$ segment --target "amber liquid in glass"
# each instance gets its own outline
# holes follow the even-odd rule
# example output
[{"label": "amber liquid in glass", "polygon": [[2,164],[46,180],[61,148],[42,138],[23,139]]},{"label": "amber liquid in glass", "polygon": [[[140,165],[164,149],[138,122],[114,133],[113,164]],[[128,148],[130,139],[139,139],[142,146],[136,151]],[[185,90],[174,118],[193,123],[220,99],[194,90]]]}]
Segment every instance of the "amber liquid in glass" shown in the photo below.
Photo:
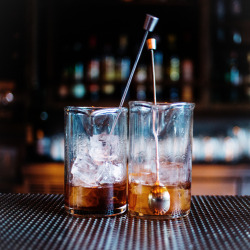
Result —
[{"label": "amber liquid in glass", "polygon": [[65,205],[66,211],[76,216],[92,216],[97,217],[104,216],[108,216],[120,214],[126,211],[126,181],[121,183],[109,184],[105,184],[95,187],[89,187],[73,186],[67,185],[65,188]]},{"label": "amber liquid in glass", "polygon": [[[191,182],[180,183],[173,185],[167,185],[166,187],[170,195],[170,207],[168,211],[164,214],[160,216],[155,216],[153,212],[149,209],[148,200],[149,194],[154,184],[141,184],[137,182],[129,182],[128,191],[128,197],[129,211],[130,215],[135,216],[139,216],[147,218],[154,217],[154,216],[158,218],[162,217],[162,219],[169,218],[176,218],[185,216],[189,214],[191,202]],[[130,174],[130,179],[135,179],[139,180],[143,174]]]}]

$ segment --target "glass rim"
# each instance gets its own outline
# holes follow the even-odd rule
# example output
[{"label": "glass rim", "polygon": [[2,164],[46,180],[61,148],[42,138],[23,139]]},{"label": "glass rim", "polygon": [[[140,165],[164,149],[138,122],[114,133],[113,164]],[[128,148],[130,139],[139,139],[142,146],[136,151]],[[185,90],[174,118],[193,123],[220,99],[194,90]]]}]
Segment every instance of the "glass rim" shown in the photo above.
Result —
[{"label": "glass rim", "polygon": [[128,112],[128,108],[124,107],[118,108],[120,107],[103,107],[97,106],[99,107],[91,106],[67,106],[65,107],[64,108],[64,112],[81,112],[79,113],[86,111],[96,111],[105,109],[111,111],[113,111],[113,113],[117,113],[120,109],[122,113],[127,112]]},{"label": "glass rim", "polygon": [[129,101],[129,107],[131,107],[133,105],[141,106],[150,108],[155,107],[169,108],[180,107],[192,108],[192,110],[195,106],[195,103],[189,102],[157,102],[156,106],[153,102],[143,101]]}]

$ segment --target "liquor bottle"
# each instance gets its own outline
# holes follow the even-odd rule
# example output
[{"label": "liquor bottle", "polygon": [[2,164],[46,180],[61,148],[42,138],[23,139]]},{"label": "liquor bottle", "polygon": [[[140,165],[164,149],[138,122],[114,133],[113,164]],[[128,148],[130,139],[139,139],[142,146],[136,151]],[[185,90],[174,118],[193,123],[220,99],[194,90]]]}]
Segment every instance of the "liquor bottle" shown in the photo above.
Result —
[{"label": "liquor bottle", "polygon": [[167,37],[168,46],[168,50],[167,52],[169,56],[168,55],[167,70],[167,78],[169,85],[170,83],[169,93],[169,97],[171,102],[179,101],[180,97],[180,88],[179,84],[180,76],[180,59],[178,54],[177,41],[177,36],[174,34],[169,34]]},{"label": "liquor bottle", "polygon": [[87,71],[87,79],[89,88],[90,100],[93,101],[98,101],[100,97],[100,88],[99,84],[100,78],[100,55],[98,49],[97,39],[96,35],[91,35],[89,38],[88,52]]},{"label": "liquor bottle", "polygon": [[245,85],[244,87],[245,97],[247,101],[250,101],[250,51],[248,51],[247,54],[246,59],[247,65],[246,70],[246,74],[244,78],[244,85]]},{"label": "liquor bottle", "polygon": [[161,50],[157,50],[157,52],[156,50],[154,54],[155,70],[155,74],[156,82],[160,84],[163,80],[163,52]]},{"label": "liquor bottle", "polygon": [[59,81],[59,83],[55,91],[56,91],[55,96],[56,94],[56,97],[62,100],[64,100],[70,97],[70,88],[69,90],[70,79],[71,75],[69,74],[71,73],[70,68],[71,68],[72,52],[73,47],[66,43],[67,44],[62,44],[61,51],[61,56],[62,54],[60,69],[58,77]]},{"label": "liquor bottle", "polygon": [[220,20],[224,20],[225,16],[225,0],[217,0],[216,5],[216,11],[217,19]]},{"label": "liquor bottle", "polygon": [[232,86],[239,86],[240,84],[240,74],[238,66],[238,53],[234,52],[236,53],[232,53],[230,58],[229,61],[229,80]]},{"label": "liquor bottle", "polygon": [[182,61],[182,100],[188,102],[192,102],[193,100],[193,87],[192,89],[193,81],[193,63],[191,59],[187,58]]},{"label": "liquor bottle", "polygon": [[242,5],[241,0],[231,0],[231,11],[232,15],[238,16],[239,15],[242,13]]},{"label": "liquor bottle", "polygon": [[69,86],[68,88],[69,80],[69,68],[66,66],[64,66],[62,70],[61,78],[61,82],[58,88],[58,95],[60,99],[67,99],[65,98],[69,97]]},{"label": "liquor bottle", "polygon": [[126,34],[122,34],[119,38],[119,44],[117,53],[116,64],[116,72],[115,77],[116,75],[116,81],[120,82],[124,82],[128,79],[130,72],[131,61],[129,56],[128,53],[128,38]]},{"label": "liquor bottle", "polygon": [[143,62],[138,63],[137,70],[136,68],[134,79],[134,87],[136,95],[136,99],[142,101],[147,99],[147,88],[146,83],[148,76],[148,69],[147,65],[143,60],[143,56],[141,56],[141,61]]},{"label": "liquor bottle", "polygon": [[170,58],[170,66],[169,73],[170,81],[173,82],[178,82],[180,78],[180,60],[178,55],[174,55],[174,53]]},{"label": "liquor bottle", "polygon": [[235,102],[239,100],[240,100],[240,89],[239,87],[242,82],[242,78],[239,70],[238,63],[238,54],[236,51],[232,51],[230,54],[230,56],[227,62],[228,67],[227,71],[225,75],[225,81],[229,84],[230,88],[230,97],[229,95],[230,101],[231,101]]},{"label": "liquor bottle", "polygon": [[84,67],[83,63],[76,63],[74,67],[74,84],[72,88],[72,93],[75,99],[81,99],[85,97],[86,95],[86,88],[84,82],[83,83],[84,77],[83,79],[84,73]]},{"label": "liquor bottle", "polygon": [[[127,81],[129,77],[130,73],[131,62],[130,57],[128,53],[128,36],[125,34],[121,34],[119,37],[117,53],[115,63],[116,61],[115,79],[116,77],[116,92],[118,96],[122,97],[124,91],[126,86]],[[129,89],[127,94],[126,99],[129,99],[130,93],[130,89]]]},{"label": "liquor bottle", "polygon": [[110,41],[107,41],[104,46],[101,61],[101,70],[102,88],[102,92],[104,96],[104,98],[113,96],[115,93],[115,87],[114,83],[115,79],[115,58],[114,54],[112,50],[112,44],[114,44]]},{"label": "liquor bottle", "polygon": [[83,48],[83,44],[79,42],[76,42],[74,46],[74,61],[75,61],[73,65],[73,85],[71,90],[72,92],[73,97],[77,99],[81,99],[85,97],[86,95],[86,87],[84,81],[84,59]]},{"label": "liquor bottle", "polygon": [[182,50],[181,55],[182,53],[181,68],[181,86],[182,84],[181,93],[181,99],[184,101],[188,102],[192,102],[193,101],[193,97],[194,77],[194,65],[193,60],[192,45],[193,47],[192,35],[191,31],[187,31],[183,33],[182,42],[183,40]]},{"label": "liquor bottle", "polygon": [[97,42],[97,38],[95,35],[91,35],[89,38],[88,53],[87,72],[87,80],[99,80],[100,76],[100,58],[98,53]]}]

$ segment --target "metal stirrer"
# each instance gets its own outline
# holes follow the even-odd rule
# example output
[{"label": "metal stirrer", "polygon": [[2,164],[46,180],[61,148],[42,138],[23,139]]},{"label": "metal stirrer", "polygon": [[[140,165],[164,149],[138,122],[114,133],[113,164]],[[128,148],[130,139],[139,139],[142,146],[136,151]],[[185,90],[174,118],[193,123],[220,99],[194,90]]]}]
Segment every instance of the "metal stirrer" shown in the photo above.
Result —
[{"label": "metal stirrer", "polygon": [[151,53],[151,57],[152,71],[153,85],[154,101],[154,105],[157,105],[156,98],[156,84],[155,75],[154,58],[154,51],[156,48],[156,39],[152,38],[147,40],[147,46]]},{"label": "metal stirrer", "polygon": [[146,30],[141,44],[135,61],[129,77],[127,83],[126,87],[123,94],[119,107],[119,111],[113,124],[110,134],[114,133],[113,132],[118,119],[121,112],[121,109],[124,103],[128,90],[130,85],[136,68],[140,57],[149,32],[152,32],[154,29],[159,19],[158,18],[148,14],[147,13],[146,18],[144,24],[144,29]]},{"label": "metal stirrer", "polygon": [[[168,191],[166,187],[160,183],[159,176],[159,160],[158,139],[158,132],[155,127],[156,123],[156,109],[153,109],[153,133],[155,138],[156,154],[156,181],[154,185],[151,189],[148,198],[148,203],[149,207],[154,214],[156,215],[160,215],[164,214],[169,210],[170,206],[170,196]],[[148,48],[151,52],[152,70],[153,83],[154,97],[154,103],[155,107],[157,105],[156,98],[156,86],[155,77],[154,56],[154,51],[156,48],[156,40],[153,38],[147,40],[147,44]]]}]

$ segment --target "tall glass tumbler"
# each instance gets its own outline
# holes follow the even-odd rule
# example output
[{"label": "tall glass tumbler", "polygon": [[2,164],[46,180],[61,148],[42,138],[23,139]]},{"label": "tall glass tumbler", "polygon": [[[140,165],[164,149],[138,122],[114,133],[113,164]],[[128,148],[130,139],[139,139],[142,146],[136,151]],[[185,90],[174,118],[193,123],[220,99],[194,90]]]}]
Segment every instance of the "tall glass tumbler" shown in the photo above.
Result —
[{"label": "tall glass tumbler", "polygon": [[[64,109],[65,123],[65,207],[67,212],[73,215],[80,216],[90,216],[97,217],[117,215],[125,212],[127,207],[126,202],[127,164],[127,114],[128,110],[122,107],[121,111],[117,108],[83,107],[67,107]],[[118,114],[120,114],[115,127],[111,134],[112,126]]]},{"label": "tall glass tumbler", "polygon": [[192,161],[193,116],[194,103],[159,103],[155,105],[149,102],[134,101],[129,103],[129,142],[128,171],[129,175],[128,180],[128,210],[130,215],[144,218],[167,219],[183,217],[189,214],[191,202],[191,183]]}]

